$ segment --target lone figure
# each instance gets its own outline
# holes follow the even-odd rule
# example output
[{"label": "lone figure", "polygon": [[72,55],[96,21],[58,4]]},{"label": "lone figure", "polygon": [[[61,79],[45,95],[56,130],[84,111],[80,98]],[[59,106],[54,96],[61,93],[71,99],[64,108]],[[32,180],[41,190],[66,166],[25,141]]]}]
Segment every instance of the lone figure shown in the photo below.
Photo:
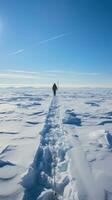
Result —
[{"label": "lone figure", "polygon": [[58,89],[56,84],[54,83],[52,88],[54,96],[56,96],[56,93],[57,89]]}]

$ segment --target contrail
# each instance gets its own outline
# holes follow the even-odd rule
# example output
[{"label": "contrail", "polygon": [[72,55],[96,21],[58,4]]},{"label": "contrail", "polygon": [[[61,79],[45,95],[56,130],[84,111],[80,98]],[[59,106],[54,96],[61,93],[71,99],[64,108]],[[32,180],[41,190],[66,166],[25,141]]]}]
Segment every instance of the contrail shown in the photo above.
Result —
[{"label": "contrail", "polygon": [[16,55],[21,53],[25,51],[25,49],[20,49],[18,50],[10,53],[7,55]]},{"label": "contrail", "polygon": [[[71,33],[63,33],[58,35],[57,35],[47,39],[40,41],[36,43],[31,46],[30,47],[30,48],[36,46],[47,43],[51,41],[53,41],[66,36],[70,34]],[[10,55],[17,55],[22,53],[27,49],[21,48],[23,49],[20,49],[16,51],[14,51],[8,54],[8,55],[12,56]]]},{"label": "contrail", "polygon": [[56,36],[55,36],[45,40],[43,40],[37,43],[37,45],[46,43],[50,41],[56,40],[60,38],[64,37],[69,34],[61,34]]}]

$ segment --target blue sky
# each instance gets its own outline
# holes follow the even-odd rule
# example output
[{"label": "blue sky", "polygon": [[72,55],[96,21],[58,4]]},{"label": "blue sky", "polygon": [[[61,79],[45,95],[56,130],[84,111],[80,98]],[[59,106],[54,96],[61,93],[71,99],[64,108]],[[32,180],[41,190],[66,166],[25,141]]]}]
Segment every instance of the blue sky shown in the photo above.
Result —
[{"label": "blue sky", "polygon": [[112,86],[112,80],[111,76],[112,72],[112,0],[0,0],[0,85],[20,85],[25,86],[29,85],[42,86],[46,86],[51,85],[54,81],[59,83],[63,86],[105,86],[109,87]]}]

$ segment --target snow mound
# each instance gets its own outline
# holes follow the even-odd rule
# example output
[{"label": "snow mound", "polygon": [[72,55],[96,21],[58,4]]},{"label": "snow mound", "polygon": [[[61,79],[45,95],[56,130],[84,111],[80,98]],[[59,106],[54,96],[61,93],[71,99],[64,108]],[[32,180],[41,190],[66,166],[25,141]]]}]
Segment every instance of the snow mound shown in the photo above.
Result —
[{"label": "snow mound", "polygon": [[14,164],[8,161],[6,161],[0,160],[0,168],[6,166],[6,165],[15,166]]},{"label": "snow mound", "polygon": [[49,189],[50,190],[46,190],[43,192],[41,194],[37,199],[38,200],[58,200],[58,197],[57,199],[56,194],[54,194],[53,190]]},{"label": "snow mound", "polygon": [[97,125],[101,125],[110,124],[108,123],[112,124],[112,120],[107,120],[103,121]]},{"label": "snow mound", "polygon": [[92,106],[99,107],[99,104],[95,102],[86,102],[85,104],[91,105]]},{"label": "snow mound", "polygon": [[77,115],[75,114],[74,110],[66,110],[65,113],[65,118],[63,120],[63,124],[70,124],[78,126],[81,126],[81,119],[75,116]]},{"label": "snow mound", "polygon": [[106,138],[107,142],[110,148],[112,148],[112,133],[108,132],[107,131]]}]

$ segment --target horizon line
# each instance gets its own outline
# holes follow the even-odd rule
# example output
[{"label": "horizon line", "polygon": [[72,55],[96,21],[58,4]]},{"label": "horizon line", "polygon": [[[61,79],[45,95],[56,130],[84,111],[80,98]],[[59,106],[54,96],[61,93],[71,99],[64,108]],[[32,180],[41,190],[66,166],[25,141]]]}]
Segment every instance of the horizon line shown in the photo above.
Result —
[{"label": "horizon line", "polygon": [[[31,85],[25,84],[0,84],[0,88],[11,88],[9,87],[18,88],[24,88],[28,87],[37,88],[51,88],[52,86],[52,84],[47,85],[45,84],[29,84]],[[60,84],[59,87],[60,88],[112,88],[112,85],[71,85],[67,84],[69,85],[64,84]]]}]

